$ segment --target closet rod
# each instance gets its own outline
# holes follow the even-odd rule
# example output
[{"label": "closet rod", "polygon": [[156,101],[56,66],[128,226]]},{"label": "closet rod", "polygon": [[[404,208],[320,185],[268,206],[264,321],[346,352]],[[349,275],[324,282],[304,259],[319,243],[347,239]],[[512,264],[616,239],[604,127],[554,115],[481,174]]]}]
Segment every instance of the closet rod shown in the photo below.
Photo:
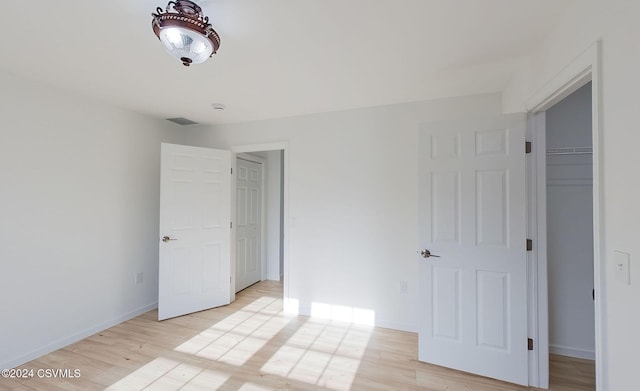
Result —
[{"label": "closet rod", "polygon": [[546,154],[549,155],[577,155],[592,154],[592,147],[564,147],[562,148],[548,148]]}]

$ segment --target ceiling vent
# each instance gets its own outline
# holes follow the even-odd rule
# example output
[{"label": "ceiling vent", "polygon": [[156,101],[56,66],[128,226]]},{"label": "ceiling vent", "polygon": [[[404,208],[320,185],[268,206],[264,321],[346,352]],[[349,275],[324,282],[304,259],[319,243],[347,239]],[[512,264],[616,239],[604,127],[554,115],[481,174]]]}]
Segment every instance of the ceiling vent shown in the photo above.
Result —
[{"label": "ceiling vent", "polygon": [[174,118],[167,118],[167,120],[175,123],[181,125],[189,125],[198,124],[198,123],[188,119],[181,117],[178,117]]}]

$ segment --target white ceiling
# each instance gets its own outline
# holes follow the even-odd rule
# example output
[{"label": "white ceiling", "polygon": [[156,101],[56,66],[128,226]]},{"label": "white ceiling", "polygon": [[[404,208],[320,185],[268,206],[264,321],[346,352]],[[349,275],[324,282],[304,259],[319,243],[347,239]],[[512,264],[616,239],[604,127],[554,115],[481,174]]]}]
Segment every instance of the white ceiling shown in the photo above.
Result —
[{"label": "white ceiling", "polygon": [[[222,38],[220,50],[208,62],[186,68],[166,53],[151,30],[151,13],[158,7],[166,8],[167,0],[63,0],[3,1],[0,17],[0,68],[159,118],[184,117],[203,123],[238,122],[470,94],[501,91],[523,59],[537,47],[573,0],[202,0],[198,2]],[[224,103],[225,112],[212,110],[212,103]]]}]

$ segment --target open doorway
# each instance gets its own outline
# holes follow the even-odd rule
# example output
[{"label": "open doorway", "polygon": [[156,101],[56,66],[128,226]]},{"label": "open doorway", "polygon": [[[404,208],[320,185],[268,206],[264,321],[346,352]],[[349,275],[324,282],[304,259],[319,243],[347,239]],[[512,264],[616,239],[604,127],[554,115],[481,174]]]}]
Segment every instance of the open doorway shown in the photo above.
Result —
[{"label": "open doorway", "polygon": [[[549,388],[549,354],[559,354],[594,358],[595,374],[590,380],[595,382],[595,390],[602,390],[603,341],[602,336],[603,308],[605,291],[603,282],[604,268],[602,249],[602,189],[601,176],[602,164],[600,135],[602,130],[599,92],[601,88],[599,67],[601,50],[599,43],[595,43],[581,55],[568,64],[561,72],[547,82],[527,103],[530,116],[529,139],[532,143],[528,150],[532,152],[527,160],[528,170],[528,232],[533,241],[528,257],[529,277],[529,320],[530,348],[529,373],[530,385],[542,388]],[[559,270],[549,258],[562,253],[570,258],[576,256],[593,260],[591,269],[593,276],[591,285],[583,275],[582,287],[575,291],[586,289],[586,295],[576,294],[586,307],[593,307],[593,317],[589,317],[589,311],[584,311],[580,316],[589,318],[585,335],[593,335],[593,350],[585,348],[563,346],[558,338],[567,331],[559,331],[557,323],[565,321],[571,316],[553,307],[558,305],[556,281],[569,285],[560,275],[574,272],[570,262],[562,266],[566,270]],[[591,122],[591,135],[574,135],[558,133],[547,138],[547,114],[566,98],[576,100],[580,93],[585,94],[582,99],[587,101],[585,115]],[[576,250],[580,243],[568,243],[572,238],[554,238],[554,244],[547,239],[558,230],[563,231],[579,225],[586,225],[579,228],[583,242],[580,255]],[[548,198],[566,198],[571,191],[577,191],[578,186],[585,187],[579,191],[582,198],[564,209],[561,205],[548,205]],[[583,236],[591,233],[592,245]],[[584,218],[592,223],[591,230],[584,222]],[[561,214],[566,212],[574,216],[562,218]],[[574,219],[579,210],[583,213],[579,219]],[[583,204],[582,209],[572,210],[578,204]],[[586,328],[584,323],[578,326],[582,331]],[[591,207],[585,213],[584,204]],[[565,118],[574,119],[571,113]],[[558,190],[562,184],[568,187]],[[562,327],[568,328],[566,323]]]},{"label": "open doorway", "polygon": [[[286,273],[287,256],[286,239],[287,228],[286,172],[286,143],[235,146],[230,149],[235,155],[233,198],[235,206],[231,207],[235,211],[232,253],[232,297],[239,291],[257,282],[266,280],[277,281],[282,284],[283,288],[287,288]],[[249,280],[243,272],[249,263],[247,261],[251,251],[255,251],[260,268],[258,276]],[[250,229],[249,220],[259,221],[258,236],[253,240],[247,233]],[[247,180],[252,178],[249,174],[250,170],[248,166],[255,168],[254,183],[250,184]],[[259,209],[258,215],[252,219],[247,218],[248,211],[254,213],[255,209]],[[260,182],[261,189],[253,189],[255,182]],[[260,196],[257,201],[255,195],[249,196],[251,192]]]},{"label": "open doorway", "polygon": [[595,303],[596,282],[594,240],[597,236],[594,223],[595,206],[594,200],[593,117],[592,81],[587,80],[577,86],[566,96],[534,114],[534,137],[537,149],[535,166],[538,172],[537,197],[538,252],[535,261],[546,269],[538,268],[539,281],[546,283],[547,299],[539,313],[539,319],[546,319],[546,334],[538,342],[540,361],[547,367],[575,368],[576,380],[587,389],[595,389],[596,329],[597,321]]},{"label": "open doorway", "polygon": [[594,299],[595,295],[593,257],[593,184],[591,86],[589,82],[545,111],[546,157],[547,235],[547,248],[549,311],[549,353],[558,355],[590,360],[595,360]]},{"label": "open doorway", "polygon": [[236,293],[260,281],[266,280],[281,281],[283,274],[283,175],[283,150],[275,150],[236,154],[236,265]]}]

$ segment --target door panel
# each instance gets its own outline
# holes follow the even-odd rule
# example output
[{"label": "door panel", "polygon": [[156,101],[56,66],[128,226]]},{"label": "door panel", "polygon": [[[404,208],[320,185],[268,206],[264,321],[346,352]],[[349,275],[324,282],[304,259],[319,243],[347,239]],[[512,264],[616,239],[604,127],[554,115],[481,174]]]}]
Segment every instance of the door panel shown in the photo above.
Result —
[{"label": "door panel", "polygon": [[507,227],[508,213],[508,190],[506,187],[507,172],[503,170],[492,170],[488,171],[476,171],[476,220],[477,224],[476,233],[478,246],[498,246],[502,247],[507,246],[507,239],[508,231]]},{"label": "door panel", "polygon": [[526,226],[524,130],[525,120],[524,115],[510,115],[471,121],[427,124],[421,129],[420,140],[420,224],[421,246],[439,257],[420,258],[420,300],[419,360],[520,384],[527,384],[527,320],[525,230]]},{"label": "door panel", "polygon": [[478,347],[503,350],[508,353],[509,347],[509,307],[508,303],[509,281],[509,274],[484,270],[477,270],[477,309],[478,319],[477,323],[478,333]]},{"label": "door panel", "polygon": [[432,192],[431,199],[432,231],[433,237],[431,242],[438,243],[458,243],[460,240],[460,212],[459,173],[455,171],[447,172],[434,172],[431,177],[432,182],[431,186]]},{"label": "door panel", "polygon": [[159,293],[158,316],[161,320],[230,303],[230,152],[162,143],[161,179],[160,238],[167,237],[171,239],[159,243]]},{"label": "door panel", "polygon": [[460,314],[461,310],[460,301],[461,297],[460,290],[460,269],[455,269],[444,267],[433,267],[432,277],[433,315],[433,336],[437,338],[459,342],[461,326],[460,321],[461,317]]}]

